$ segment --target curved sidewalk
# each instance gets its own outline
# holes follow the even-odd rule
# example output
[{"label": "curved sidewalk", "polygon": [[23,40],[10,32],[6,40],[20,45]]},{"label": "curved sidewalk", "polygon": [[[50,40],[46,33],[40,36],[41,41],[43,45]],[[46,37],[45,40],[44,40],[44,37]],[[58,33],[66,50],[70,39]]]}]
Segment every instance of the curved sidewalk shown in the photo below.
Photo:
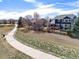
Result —
[{"label": "curved sidewalk", "polygon": [[9,33],[7,33],[9,34],[5,36],[5,37],[7,41],[11,46],[25,54],[30,56],[35,59],[61,59],[57,57],[43,52],[33,48],[27,46],[17,41],[13,36],[17,29],[17,24],[15,24],[15,28]]}]

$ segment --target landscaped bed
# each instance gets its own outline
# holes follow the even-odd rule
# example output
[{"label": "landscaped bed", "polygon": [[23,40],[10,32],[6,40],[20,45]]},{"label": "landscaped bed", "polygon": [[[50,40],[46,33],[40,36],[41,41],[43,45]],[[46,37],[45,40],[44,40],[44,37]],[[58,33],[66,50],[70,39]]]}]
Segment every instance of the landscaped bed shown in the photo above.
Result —
[{"label": "landscaped bed", "polygon": [[[18,41],[22,42],[24,44],[29,46],[40,50],[50,54],[55,55],[63,59],[79,59],[79,49],[78,46],[76,46],[76,44],[75,45],[73,44],[74,42],[69,43],[70,41],[69,41],[65,43],[64,41],[62,42],[62,40],[59,41],[57,38],[57,37],[54,37],[50,33],[36,33],[36,32],[28,32],[26,33],[18,29],[18,31],[16,32],[16,37]],[[63,38],[63,39],[65,39]],[[55,39],[56,39],[56,40]],[[58,40],[58,41],[57,40]],[[67,44],[68,43],[68,44]],[[76,46],[76,47],[75,47]]]},{"label": "landscaped bed", "polygon": [[9,45],[5,39],[2,34],[4,33],[4,34],[9,32],[10,31],[14,28],[14,25],[1,25],[0,30],[0,59],[34,59],[32,58],[31,57],[24,54],[15,49]]}]

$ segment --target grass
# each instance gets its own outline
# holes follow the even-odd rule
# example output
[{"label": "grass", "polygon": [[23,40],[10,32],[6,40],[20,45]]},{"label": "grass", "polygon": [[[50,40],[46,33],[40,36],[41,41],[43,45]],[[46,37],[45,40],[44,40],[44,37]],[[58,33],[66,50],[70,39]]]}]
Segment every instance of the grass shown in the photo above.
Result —
[{"label": "grass", "polygon": [[[54,38],[52,35],[49,34],[49,33],[31,33],[29,32],[29,33],[25,33],[19,30],[16,32],[16,36],[18,41],[19,40],[20,42],[24,43],[24,44],[40,50],[50,54],[55,55],[63,59],[79,59],[79,49],[78,49],[78,46],[76,46],[77,44],[74,43],[74,41],[72,42],[70,40],[68,42],[66,41],[66,44],[65,41],[63,41],[61,40],[59,41],[57,38],[57,37]],[[74,44],[76,44],[74,45]],[[19,35],[20,34],[20,35]],[[58,41],[57,40],[58,40]],[[68,44],[67,43],[68,43]],[[75,47],[76,46],[76,47]]]},{"label": "grass", "polygon": [[0,24],[1,28],[0,26],[0,59],[34,59],[32,58],[31,57],[24,54],[10,46],[2,36],[2,33],[6,33],[10,31],[12,28],[13,30],[14,25],[8,25],[10,26],[5,25],[1,26]]}]

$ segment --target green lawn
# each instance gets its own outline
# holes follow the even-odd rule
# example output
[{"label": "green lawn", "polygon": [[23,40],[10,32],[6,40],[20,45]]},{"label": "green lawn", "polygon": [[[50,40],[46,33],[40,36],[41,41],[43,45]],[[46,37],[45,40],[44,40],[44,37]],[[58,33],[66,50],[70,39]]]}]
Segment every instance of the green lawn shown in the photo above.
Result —
[{"label": "green lawn", "polygon": [[[62,42],[62,40],[61,41],[57,41],[57,39],[50,35],[49,33],[48,34],[45,34],[45,33],[30,33],[29,31],[28,33],[25,33],[19,30],[16,32],[16,37],[18,41],[19,41],[25,44],[25,45],[27,45],[45,52],[50,54],[55,55],[63,59],[79,59],[79,49],[75,47],[76,45],[73,46],[72,44],[75,42],[70,42],[69,40],[67,45],[67,43],[65,43],[65,41]],[[69,46],[68,44],[70,44]],[[79,47],[77,46],[77,47]],[[55,40],[56,40],[56,41]],[[69,42],[70,42],[70,43]],[[71,43],[72,43],[72,44]]]},{"label": "green lawn", "polygon": [[22,53],[10,46],[2,36],[2,33],[6,33],[13,29],[14,25],[0,25],[1,26],[0,29],[0,59],[34,59],[32,58],[31,57],[26,55]]}]

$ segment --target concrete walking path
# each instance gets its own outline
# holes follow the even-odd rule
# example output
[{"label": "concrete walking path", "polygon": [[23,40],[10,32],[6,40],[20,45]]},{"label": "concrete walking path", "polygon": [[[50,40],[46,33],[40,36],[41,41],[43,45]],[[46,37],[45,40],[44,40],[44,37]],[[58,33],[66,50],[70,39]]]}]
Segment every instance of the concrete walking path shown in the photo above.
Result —
[{"label": "concrete walking path", "polygon": [[27,46],[23,44],[18,41],[13,37],[15,32],[16,32],[17,28],[17,24],[15,24],[15,28],[5,36],[5,37],[7,41],[11,46],[25,54],[30,56],[35,59],[61,59],[57,57],[43,52],[33,48]]}]

